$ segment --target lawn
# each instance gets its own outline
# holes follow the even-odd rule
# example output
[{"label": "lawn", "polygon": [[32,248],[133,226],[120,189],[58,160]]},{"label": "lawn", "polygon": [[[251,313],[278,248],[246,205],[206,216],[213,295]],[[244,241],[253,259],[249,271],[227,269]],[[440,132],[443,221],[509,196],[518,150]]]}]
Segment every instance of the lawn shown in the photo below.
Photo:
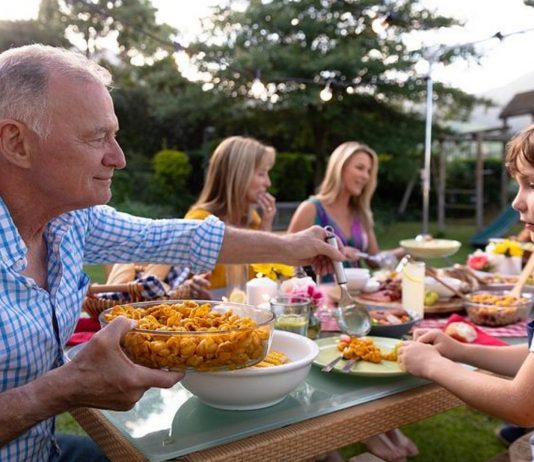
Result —
[{"label": "lawn", "polygon": [[[500,421],[465,407],[461,407],[401,428],[405,433],[417,443],[421,455],[409,460],[416,462],[449,462],[458,461],[481,462],[489,459],[505,449],[503,445],[494,434],[494,430],[500,425]],[[413,237],[420,232],[421,224],[414,222],[396,222],[391,225],[377,225],[377,237],[382,249],[397,247],[399,240]],[[446,231],[442,237],[467,243],[475,231],[472,220],[448,220]],[[58,417],[58,431],[83,434],[81,429],[68,413]],[[85,268],[94,282],[103,282],[105,272],[101,266],[91,266]],[[474,250],[465,243],[456,255],[451,257],[451,262],[464,263],[468,254]],[[364,451],[363,445],[355,444],[342,449],[343,454],[347,458]],[[445,260],[427,261],[427,265],[444,266],[448,264]],[[430,232],[437,236],[437,228],[431,224]],[[517,227],[512,230],[516,234]]]}]

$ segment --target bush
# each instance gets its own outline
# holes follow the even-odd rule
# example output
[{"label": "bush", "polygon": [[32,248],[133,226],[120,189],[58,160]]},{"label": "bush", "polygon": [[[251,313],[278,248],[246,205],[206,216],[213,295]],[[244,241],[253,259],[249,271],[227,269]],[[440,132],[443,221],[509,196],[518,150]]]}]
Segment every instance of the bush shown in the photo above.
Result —
[{"label": "bush", "polygon": [[313,191],[313,166],[315,157],[313,155],[300,153],[278,153],[276,157],[276,162],[271,172],[271,179],[273,184],[271,190],[276,197],[277,201],[301,201],[307,198]]},{"label": "bush", "polygon": [[185,192],[188,178],[191,172],[191,167],[188,156],[184,152],[168,149],[157,152],[153,159],[154,169],[154,173],[156,181],[164,193],[170,196]]},{"label": "bush", "polygon": [[153,161],[155,182],[159,187],[161,194],[159,204],[172,205],[178,215],[183,215],[186,209],[193,199],[187,189],[188,179],[192,169],[188,156],[183,152],[169,149],[165,149],[157,153],[154,157]]}]

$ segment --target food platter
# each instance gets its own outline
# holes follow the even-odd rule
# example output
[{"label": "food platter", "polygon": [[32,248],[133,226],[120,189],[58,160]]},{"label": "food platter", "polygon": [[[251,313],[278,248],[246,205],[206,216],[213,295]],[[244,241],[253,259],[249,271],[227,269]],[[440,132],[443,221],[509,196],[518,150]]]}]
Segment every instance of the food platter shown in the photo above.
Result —
[{"label": "food platter", "polygon": [[[425,313],[432,314],[442,314],[458,312],[463,310],[464,306],[463,301],[459,298],[455,297],[448,300],[439,301],[431,306],[424,306]],[[398,309],[402,307],[402,300],[394,301],[374,301],[366,298],[362,298],[359,291],[350,292],[349,290],[350,295],[359,303],[365,306],[373,309],[378,308]],[[331,300],[336,303],[340,300],[340,290],[338,286],[333,286],[328,288],[327,293]]]},{"label": "food platter", "polygon": [[[358,361],[348,373],[350,375],[376,377],[388,377],[402,375],[407,373],[401,370],[396,361],[383,361],[377,364],[366,361]],[[322,368],[340,355],[337,346],[340,336],[320,339],[316,341],[319,347],[319,353],[313,364]],[[384,353],[389,352],[394,349],[399,342],[399,339],[380,337],[369,336]],[[347,361],[341,360],[335,366],[332,371],[343,373],[341,370]]]},{"label": "food platter", "polygon": [[[462,311],[464,307],[463,301],[458,298],[452,298],[445,301],[441,301],[429,306],[425,305],[424,309],[425,313],[432,314],[450,313]],[[355,295],[355,300],[367,307],[372,308],[391,308],[393,309],[402,308],[402,301],[386,302],[375,302]]]}]

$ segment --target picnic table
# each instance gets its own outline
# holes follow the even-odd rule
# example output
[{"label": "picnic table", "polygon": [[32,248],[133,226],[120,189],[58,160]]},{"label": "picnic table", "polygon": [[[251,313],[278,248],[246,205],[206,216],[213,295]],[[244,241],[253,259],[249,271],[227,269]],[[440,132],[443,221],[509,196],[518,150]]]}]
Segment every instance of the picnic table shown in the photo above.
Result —
[{"label": "picnic table", "polygon": [[164,461],[168,460],[193,461],[274,461],[303,460],[391,429],[424,419],[462,404],[460,400],[439,386],[411,376],[388,378],[357,377],[336,373],[325,374],[314,366],[305,382],[280,403],[269,408],[251,411],[227,411],[215,409],[203,404],[179,384],[169,390],[151,389],[128,413],[84,408],[72,410],[71,414],[113,461]]},{"label": "picnic table", "polygon": [[[245,411],[219,410],[206,405],[179,384],[168,390],[149,389],[131,411],[123,412],[83,408],[72,410],[71,414],[104,451],[111,461],[233,461],[268,461],[307,460],[315,456],[368,438],[374,435],[421,420],[461,405],[462,401],[440,386],[409,375],[382,377],[346,375],[335,372],[325,373],[314,365],[305,382],[278,404],[264,409]],[[501,332],[493,331],[494,335],[505,336],[510,343],[521,342],[526,335],[524,327],[511,326]],[[442,327],[446,318],[425,319],[429,327]],[[334,331],[323,335],[336,335]]]}]

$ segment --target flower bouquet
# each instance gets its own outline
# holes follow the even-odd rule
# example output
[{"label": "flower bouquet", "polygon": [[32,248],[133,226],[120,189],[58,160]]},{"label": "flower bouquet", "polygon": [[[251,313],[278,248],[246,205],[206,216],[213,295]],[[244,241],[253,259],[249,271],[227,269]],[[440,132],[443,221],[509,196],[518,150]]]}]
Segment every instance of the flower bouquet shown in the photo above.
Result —
[{"label": "flower bouquet", "polygon": [[506,239],[501,241],[491,241],[486,248],[485,251],[488,255],[490,264],[492,265],[494,272],[504,275],[516,275],[521,272],[522,262],[523,250],[519,242]]}]

